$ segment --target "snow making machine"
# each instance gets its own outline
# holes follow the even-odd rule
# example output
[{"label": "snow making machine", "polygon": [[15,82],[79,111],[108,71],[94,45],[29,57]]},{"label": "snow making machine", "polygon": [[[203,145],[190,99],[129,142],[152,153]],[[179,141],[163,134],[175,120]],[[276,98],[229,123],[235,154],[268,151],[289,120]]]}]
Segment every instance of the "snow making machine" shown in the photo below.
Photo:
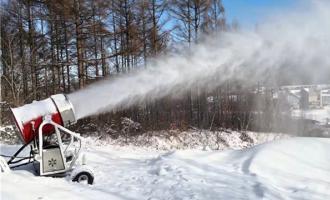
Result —
[{"label": "snow making machine", "polygon": [[[13,168],[21,167],[23,165],[31,164],[38,175],[42,176],[65,177],[70,177],[72,181],[93,184],[94,178],[92,170],[86,166],[86,160],[84,154],[80,153],[84,139],[77,133],[73,132],[66,128],[71,125],[76,123],[75,113],[74,108],[65,94],[58,94],[41,101],[34,101],[33,103],[25,105],[21,107],[11,109],[16,125],[19,130],[23,145],[16,153],[9,157],[8,161],[5,163],[4,158],[0,159],[1,170],[4,171]],[[26,147],[30,147],[30,156],[26,157],[18,156]]]}]

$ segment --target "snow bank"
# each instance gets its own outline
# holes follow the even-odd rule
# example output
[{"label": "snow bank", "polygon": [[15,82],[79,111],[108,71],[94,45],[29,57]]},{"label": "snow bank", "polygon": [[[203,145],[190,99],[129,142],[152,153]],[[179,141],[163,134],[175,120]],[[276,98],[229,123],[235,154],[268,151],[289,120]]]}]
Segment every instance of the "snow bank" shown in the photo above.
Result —
[{"label": "snow bank", "polygon": [[0,143],[11,144],[16,144],[20,141],[17,133],[14,127],[15,126],[9,125],[7,126],[0,126]]},{"label": "snow bank", "polygon": [[[79,199],[128,199],[132,200],[149,199],[166,200],[173,199],[211,199],[309,199],[318,200],[330,199],[330,139],[322,138],[291,138],[255,146],[244,150],[214,151],[188,150],[166,151],[166,152],[147,149],[126,147],[98,146],[90,146],[87,152],[89,163],[95,170],[95,185],[89,186],[73,183],[65,179],[44,177],[37,177],[26,171],[14,171],[4,174],[0,174],[1,182],[1,199],[7,200],[26,199],[68,199],[72,200]],[[11,146],[1,144],[2,151],[13,150]]]},{"label": "snow bank", "polygon": [[88,138],[90,144],[101,146],[111,144],[109,145],[124,146],[129,146],[146,148],[160,150],[189,149],[217,150],[234,149],[241,149],[266,142],[290,137],[289,135],[274,133],[241,132],[229,130],[218,131],[198,130],[191,130],[185,131],[171,130],[169,131],[161,131],[147,132],[140,135],[135,135],[127,137],[124,135],[120,135],[116,138],[101,136],[97,140],[93,137]]}]

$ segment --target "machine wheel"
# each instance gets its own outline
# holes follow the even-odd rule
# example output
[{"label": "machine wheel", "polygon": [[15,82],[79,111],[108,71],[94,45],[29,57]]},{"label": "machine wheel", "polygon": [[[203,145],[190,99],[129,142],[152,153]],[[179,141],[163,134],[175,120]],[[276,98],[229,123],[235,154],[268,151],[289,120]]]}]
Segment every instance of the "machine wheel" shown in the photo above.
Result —
[{"label": "machine wheel", "polygon": [[94,178],[92,174],[88,172],[84,171],[82,172],[81,172],[74,176],[75,177],[71,180],[74,182],[84,183],[92,185],[94,180]]}]

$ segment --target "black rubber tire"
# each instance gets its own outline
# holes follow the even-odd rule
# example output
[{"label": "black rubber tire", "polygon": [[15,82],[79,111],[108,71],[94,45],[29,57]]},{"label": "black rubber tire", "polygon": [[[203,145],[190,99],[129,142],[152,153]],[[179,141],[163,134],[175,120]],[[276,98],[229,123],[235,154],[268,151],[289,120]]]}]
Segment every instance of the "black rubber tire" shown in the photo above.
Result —
[{"label": "black rubber tire", "polygon": [[88,172],[81,172],[77,174],[72,180],[74,182],[80,182],[79,179],[80,181],[80,177],[85,176],[87,177],[87,183],[91,185],[93,184],[94,180],[94,179],[93,175]]}]

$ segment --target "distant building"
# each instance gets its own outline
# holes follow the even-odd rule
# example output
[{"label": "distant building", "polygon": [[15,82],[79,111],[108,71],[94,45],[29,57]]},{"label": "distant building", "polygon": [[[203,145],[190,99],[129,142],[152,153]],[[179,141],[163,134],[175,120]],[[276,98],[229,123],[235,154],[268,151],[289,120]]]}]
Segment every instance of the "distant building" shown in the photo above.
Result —
[{"label": "distant building", "polygon": [[273,93],[273,99],[275,99],[278,105],[283,109],[291,109],[289,108],[295,109],[299,109],[300,107],[300,96],[296,95],[298,94],[293,93],[288,90],[280,90],[278,91]]},{"label": "distant building", "polygon": [[308,99],[309,107],[312,108],[319,108],[321,106],[320,103],[320,90],[319,90],[315,87],[313,87],[308,89]]},{"label": "distant building", "polygon": [[292,106],[292,108],[297,109],[301,108],[300,107],[300,97],[292,93],[288,93],[287,99],[290,106],[291,104]]},{"label": "distant building", "polygon": [[325,106],[330,105],[330,85],[292,85],[288,86],[283,86],[279,89],[285,96],[285,98],[281,98],[282,100],[285,99],[293,109],[297,109],[297,99],[299,99],[299,109],[303,109],[318,108]]},{"label": "distant building", "polygon": [[320,95],[320,105],[321,107],[325,106],[329,106],[330,104],[330,89],[325,89],[327,90],[321,90]]},{"label": "distant building", "polygon": [[309,91],[304,88],[302,88],[300,92],[300,109],[307,110],[305,109],[309,109]]}]

